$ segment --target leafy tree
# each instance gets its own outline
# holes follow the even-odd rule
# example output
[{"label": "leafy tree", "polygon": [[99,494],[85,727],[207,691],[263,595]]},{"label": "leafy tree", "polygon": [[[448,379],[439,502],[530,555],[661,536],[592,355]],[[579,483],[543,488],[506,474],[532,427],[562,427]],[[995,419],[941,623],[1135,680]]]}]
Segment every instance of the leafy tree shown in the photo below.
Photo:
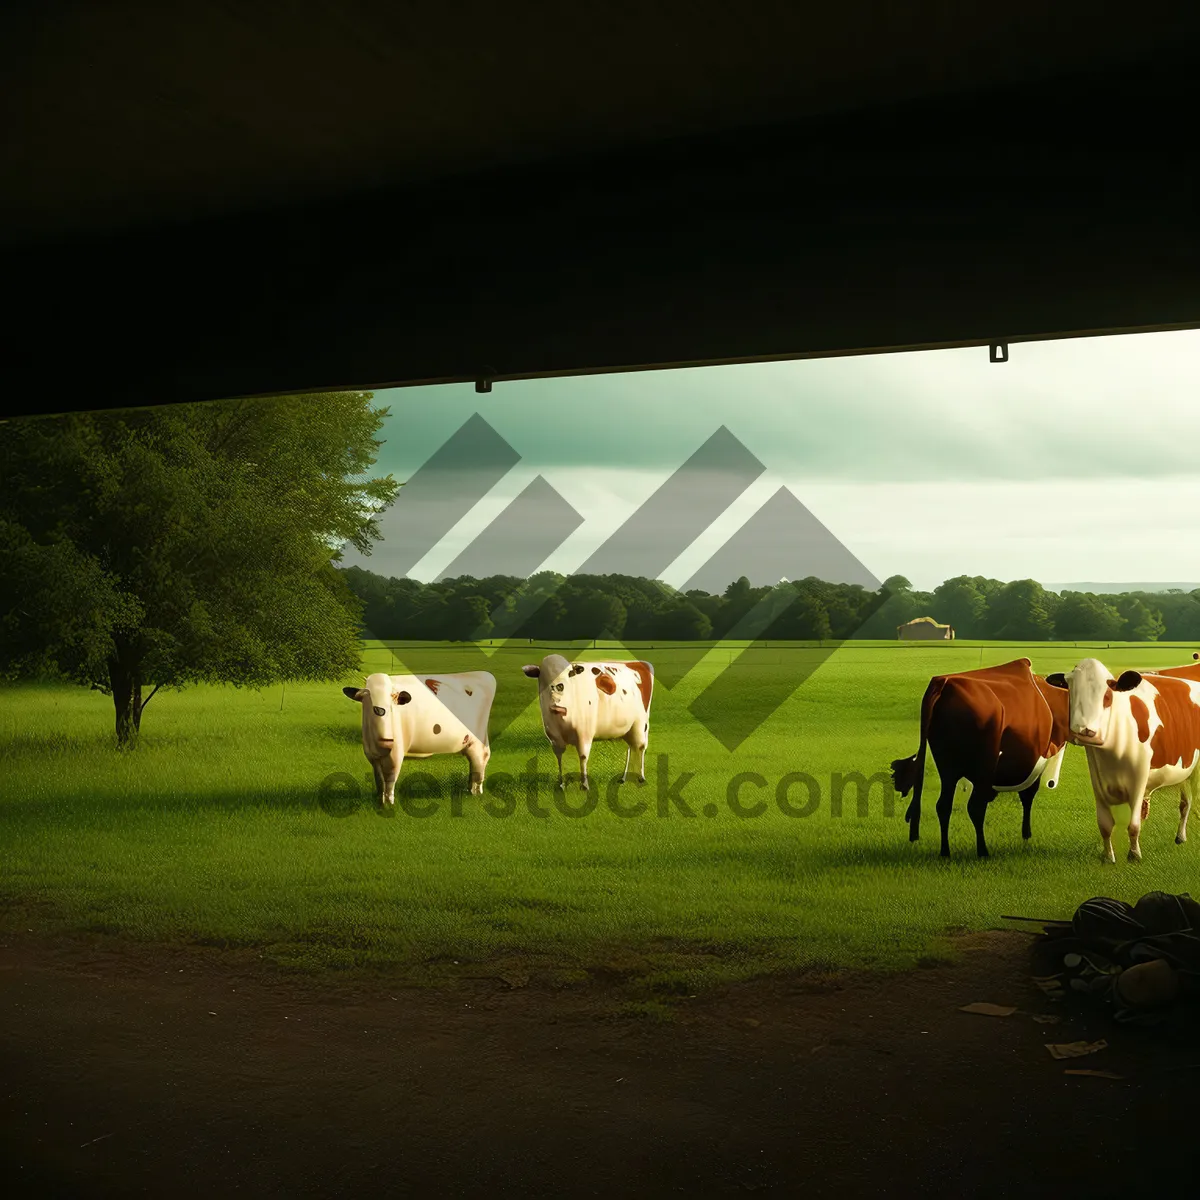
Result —
[{"label": "leafy tree", "polygon": [[343,574],[364,604],[364,622],[377,636],[459,638],[488,626],[484,613],[504,612],[502,633],[574,640],[607,635],[628,640],[705,640],[730,636],[737,627],[742,636],[781,639],[894,638],[897,626],[922,615],[952,624],[958,636],[1021,640],[1110,638],[1200,640],[1200,588],[1194,592],[1132,593],[1112,597],[1066,592],[1061,598],[1030,579],[1007,583],[980,576],[959,576],[945,581],[932,592],[916,592],[904,576],[895,575],[877,590],[810,577],[769,587],[753,587],[745,576],[730,583],[719,596],[696,588],[682,594],[660,581],[618,574],[570,576],[544,571],[524,581],[503,575],[480,581],[466,577],[425,585],[409,579],[385,579],[358,568],[347,568]]},{"label": "leafy tree", "polygon": [[1171,641],[1200,641],[1200,592],[1180,594],[1163,604],[1163,618],[1167,628],[1162,638]]},{"label": "leafy tree", "polygon": [[718,624],[720,619],[720,614],[725,604],[724,597],[711,595],[699,589],[693,589],[684,594],[686,599],[708,618],[710,623],[710,630]]},{"label": "leafy tree", "polygon": [[364,636],[376,638],[391,638],[395,636],[393,630],[396,623],[395,592],[396,580],[377,575],[356,566],[344,568],[344,576],[349,587],[362,603],[362,622]]},{"label": "leafy tree", "polygon": [[[731,634],[740,623],[754,611],[759,603],[771,593],[771,587],[753,588],[746,577],[743,576],[726,588],[724,594],[725,602],[719,613],[720,621],[713,628],[713,632],[716,637],[724,637]],[[739,636],[753,637],[757,635],[747,626]],[[760,613],[754,618],[755,628],[762,626],[762,614]]]},{"label": "leafy tree", "polygon": [[747,576],[740,576],[737,580],[730,583],[726,588],[723,594],[725,599],[734,603],[744,601],[750,594],[752,589]]},{"label": "leafy tree", "polygon": [[748,609],[738,621],[736,632],[739,638],[753,639],[783,635],[775,632],[783,616],[796,598],[794,589],[787,582],[781,582],[773,587],[765,589],[760,597],[754,597],[753,592],[744,593],[739,603]]},{"label": "leafy tree", "polygon": [[1019,641],[1050,640],[1054,630],[1054,615],[1058,598],[1044,589],[1041,584],[1031,579],[1024,579],[1005,584],[989,603],[987,636],[999,640]]},{"label": "leafy tree", "polygon": [[441,614],[443,623],[442,640],[467,641],[488,638],[494,627],[490,606],[485,596],[464,591],[453,594],[446,600]]},{"label": "leafy tree", "polygon": [[681,597],[668,607],[655,614],[653,621],[653,637],[668,640],[706,640],[711,636],[712,627],[709,618],[693,604]]},{"label": "leafy tree", "polygon": [[1151,608],[1142,600],[1134,596],[1120,598],[1117,607],[1124,620],[1124,639],[1130,641],[1150,641],[1159,640],[1165,628],[1160,611]]},{"label": "leafy tree", "polygon": [[562,618],[563,636],[570,640],[594,638],[620,638],[624,629],[626,617],[626,607],[618,597],[594,587],[578,590],[569,590],[562,596],[565,609]]},{"label": "leafy tree", "polygon": [[792,593],[791,602],[774,621],[765,636],[774,639],[809,640],[824,640],[836,635],[831,626],[830,616],[822,595],[804,581],[793,585],[781,584],[779,590],[790,589]]},{"label": "leafy tree", "polygon": [[858,599],[851,591],[849,585],[824,581],[812,575],[789,585],[797,595],[799,603],[792,608],[784,619],[784,627],[795,631],[784,636],[805,639],[844,638],[852,634],[860,624]]},{"label": "leafy tree", "polygon": [[933,590],[933,608],[939,621],[950,624],[954,629],[957,637],[976,638],[984,626],[988,607],[987,599],[977,581],[967,576],[960,576],[945,581]]},{"label": "leafy tree", "polygon": [[145,707],[158,690],[204,681],[260,686],[286,679],[332,679],[358,668],[361,604],[334,565],[347,542],[366,555],[378,533],[375,515],[394,498],[398,484],[390,477],[366,479],[381,442],[375,437],[388,411],[371,408],[372,393],[345,392],[22,419],[8,422],[0,439],[0,613],[0,670],[8,677],[52,673],[107,691],[113,698],[118,746],[135,744]]},{"label": "leafy tree", "polygon": [[524,581],[516,576],[497,575],[478,581],[470,581],[476,594],[482,595],[488,601],[488,611],[491,612],[499,608],[503,608],[509,599],[517,593]]},{"label": "leafy tree", "polygon": [[1113,640],[1121,637],[1124,624],[1124,619],[1118,609],[1091,593],[1064,592],[1055,619],[1055,635],[1062,640]]}]

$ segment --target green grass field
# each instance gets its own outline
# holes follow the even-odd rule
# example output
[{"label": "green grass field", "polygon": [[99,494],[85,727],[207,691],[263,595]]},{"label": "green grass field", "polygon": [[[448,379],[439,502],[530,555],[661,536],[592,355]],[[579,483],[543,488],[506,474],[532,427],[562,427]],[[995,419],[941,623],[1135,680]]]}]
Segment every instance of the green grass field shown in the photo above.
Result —
[{"label": "green grass field", "polygon": [[[1125,862],[1123,824],[1117,827],[1118,864],[1104,867],[1083,750],[1069,747],[1058,790],[1040,791],[1033,808],[1033,840],[1023,844],[1016,796],[998,797],[986,818],[991,859],[978,861],[962,790],[951,827],[953,859],[939,860],[935,772],[929,760],[921,841],[909,844],[899,797],[888,816],[883,786],[873,785],[865,816],[850,785],[837,816],[830,797],[833,772],[870,777],[917,749],[919,701],[929,675],[1029,655],[1038,671],[1065,669],[1092,653],[1114,669],[1190,662],[1192,646],[1013,646],[960,642],[938,644],[850,643],[835,652],[732,754],[686,708],[737,652],[717,648],[673,689],[655,688],[645,789],[626,783],[618,803],[647,805],[642,816],[618,816],[607,804],[608,783],[623,767],[623,744],[598,744],[591,760],[591,795],[579,792],[571,750],[563,808],[595,801],[592,812],[572,817],[555,805],[554,757],[541,729],[534,684],[519,669],[548,651],[543,646],[499,650],[487,663],[458,647],[367,647],[363,670],[493,670],[501,692],[524,695],[528,706],[493,743],[487,796],[465,794],[466,760],[456,757],[408,761],[400,780],[431,776],[442,792],[433,815],[378,814],[359,737],[359,712],[334,683],[248,691],[227,687],[158,694],[146,711],[140,748],[124,756],[113,749],[111,700],[85,689],[30,685],[0,690],[3,925],[9,928],[97,932],[136,939],[251,947],[276,964],[319,970],[400,966],[417,982],[452,966],[522,962],[566,982],[600,972],[634,979],[648,994],[695,990],[715,981],[805,965],[899,967],[945,953],[948,929],[992,927],[1005,914],[1067,918],[1082,900],[1101,893],[1132,901],[1149,890],[1195,891],[1200,879],[1200,831],[1188,845],[1175,846],[1177,792],[1159,793],[1142,834],[1143,864]],[[729,704],[751,708],[818,649],[780,645],[752,666],[732,665]],[[774,802],[775,785],[788,772],[805,772],[820,784],[819,803],[810,816],[786,816]],[[761,816],[739,817],[726,801],[729,784],[739,773],[758,773],[768,786],[743,788],[743,805],[768,800]],[[542,817],[530,811],[522,773],[535,758]],[[693,775],[680,792],[693,817],[658,802],[684,772]],[[679,649],[628,647],[663,670]],[[362,801],[346,803],[344,777],[321,804],[323,780],[349,775]]]}]

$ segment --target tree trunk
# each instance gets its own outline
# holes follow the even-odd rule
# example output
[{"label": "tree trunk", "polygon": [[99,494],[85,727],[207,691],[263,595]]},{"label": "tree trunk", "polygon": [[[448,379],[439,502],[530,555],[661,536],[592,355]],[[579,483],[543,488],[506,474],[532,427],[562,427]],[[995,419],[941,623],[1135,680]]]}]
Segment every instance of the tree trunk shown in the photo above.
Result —
[{"label": "tree trunk", "polygon": [[115,708],[117,745],[119,749],[131,749],[136,747],[143,705],[140,670],[124,661],[119,656],[109,661],[110,684]]}]

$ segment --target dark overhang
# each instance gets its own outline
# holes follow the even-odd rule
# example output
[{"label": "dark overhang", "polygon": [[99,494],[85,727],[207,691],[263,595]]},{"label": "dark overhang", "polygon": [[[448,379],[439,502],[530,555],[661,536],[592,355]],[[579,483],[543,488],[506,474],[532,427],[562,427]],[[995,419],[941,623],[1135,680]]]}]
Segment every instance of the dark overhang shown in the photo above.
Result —
[{"label": "dark overhang", "polygon": [[394,6],[48,5],[8,10],[0,28],[8,64],[0,266],[11,303],[1,379],[8,413],[135,405],[264,393],[544,376],[1200,326],[1200,241],[1195,140],[1200,7],[1014,4],[1000,14],[922,2],[820,11],[793,4],[731,5],[496,5]]}]

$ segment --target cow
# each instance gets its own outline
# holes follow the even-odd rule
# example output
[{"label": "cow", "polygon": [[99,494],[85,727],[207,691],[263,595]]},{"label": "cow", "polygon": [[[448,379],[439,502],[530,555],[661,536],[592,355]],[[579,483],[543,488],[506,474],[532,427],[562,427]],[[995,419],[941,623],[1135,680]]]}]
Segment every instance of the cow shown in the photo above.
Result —
[{"label": "cow", "polygon": [[[1139,672],[1144,676],[1148,675],[1155,676],[1160,675],[1173,678],[1180,678],[1200,682],[1200,662],[1194,661],[1185,665],[1168,668],[1143,669]],[[1142,801],[1141,819],[1143,823],[1148,818],[1149,808],[1149,796],[1145,796]],[[1193,653],[1193,660],[1200,660],[1200,653]]]},{"label": "cow", "polygon": [[[1139,672],[1143,675],[1160,675],[1168,677],[1185,679],[1200,682],[1200,662],[1195,661],[1185,665],[1168,668],[1143,669]],[[1141,820],[1143,824],[1148,817],[1149,809],[1149,797],[1145,796],[1142,801]],[[1200,653],[1193,653],[1193,660],[1200,660]]]},{"label": "cow", "polygon": [[1116,680],[1098,659],[1082,659],[1071,672],[1048,675],[1047,682],[1068,696],[1072,740],[1085,747],[1103,845],[1101,861],[1115,863],[1111,837],[1115,822],[1112,808],[1123,805],[1130,806],[1128,861],[1141,862],[1140,828],[1149,811],[1149,798],[1158,788],[1180,787],[1179,822],[1175,843],[1183,844],[1200,761],[1200,680],[1194,667],[1173,668],[1157,672],[1126,670]]},{"label": "cow", "polygon": [[486,764],[490,757],[488,722],[496,691],[496,679],[488,672],[476,671],[429,675],[376,673],[367,676],[361,688],[345,687],[342,694],[361,704],[363,750],[374,771],[378,798],[385,809],[394,809],[394,787],[405,758],[425,758],[435,754],[463,754],[470,763],[470,793],[482,795]]},{"label": "cow", "polygon": [[[1142,675],[1158,675],[1200,682],[1200,662],[1194,661],[1192,663],[1177,667],[1148,669],[1141,671]],[[1200,660],[1200,652],[1192,654],[1194,660]]]},{"label": "cow", "polygon": [[983,832],[986,807],[998,792],[1017,792],[1023,805],[1022,838],[1031,838],[1030,812],[1033,800],[1043,780],[1048,789],[1056,788],[1069,735],[1068,706],[1065,695],[1032,672],[1029,658],[1020,658],[1008,664],[931,677],[922,701],[919,749],[915,756],[891,762],[893,784],[903,798],[912,789],[913,797],[905,816],[911,841],[918,841],[926,747],[930,749],[942,783],[937,808],[941,829],[941,857],[949,857],[949,825],[957,782],[965,778],[973,785],[967,808],[976,832],[978,857],[989,856]]},{"label": "cow", "polygon": [[645,785],[645,758],[648,741],[648,720],[654,680],[652,664],[642,661],[572,663],[560,654],[549,654],[539,664],[527,664],[522,668],[525,675],[539,680],[539,700],[544,730],[558,759],[558,789],[564,788],[563,754],[567,745],[575,745],[579,757],[581,790],[588,790],[587,760],[594,740],[625,740],[628,748],[621,783],[626,781],[632,750],[639,750],[638,785]]}]

